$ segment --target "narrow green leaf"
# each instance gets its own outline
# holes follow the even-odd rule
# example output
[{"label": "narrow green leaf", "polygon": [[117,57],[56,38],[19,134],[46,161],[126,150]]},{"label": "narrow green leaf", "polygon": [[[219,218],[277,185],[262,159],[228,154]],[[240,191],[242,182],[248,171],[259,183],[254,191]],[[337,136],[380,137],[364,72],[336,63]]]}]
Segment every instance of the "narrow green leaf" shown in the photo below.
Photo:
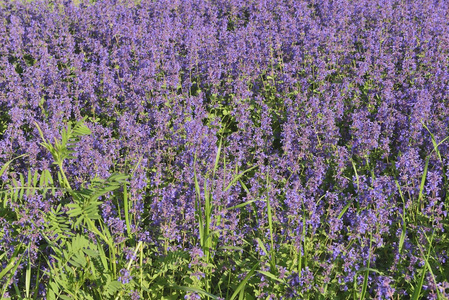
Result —
[{"label": "narrow green leaf", "polygon": [[[425,233],[424,234],[429,244],[429,247],[427,257],[423,255],[423,253],[421,249],[420,248],[421,254],[422,254],[430,274],[431,274],[431,276],[435,285],[436,286],[437,286],[437,282],[435,278],[435,276],[433,272],[432,267],[429,262],[430,252],[432,245],[434,232],[432,232],[432,237],[429,241],[429,239]],[[439,289],[437,287],[436,291],[438,296],[438,299],[444,299],[444,297],[441,293]]]},{"label": "narrow green leaf", "polygon": [[12,161],[9,161],[5,163],[0,170],[0,178],[6,170],[8,168]]},{"label": "narrow green leaf", "polygon": [[345,206],[342,210],[337,218],[340,219],[341,219],[344,214],[348,209],[352,203],[353,202],[350,202],[345,205]]},{"label": "narrow green leaf", "polygon": [[403,203],[402,227],[400,239],[398,249],[400,254],[402,251],[403,245],[405,241],[406,232],[407,228],[406,217],[406,209],[405,200],[403,195],[402,190],[397,180],[395,180],[396,185],[398,189],[399,193]]},{"label": "narrow green leaf", "polygon": [[31,297],[30,296],[31,277],[31,263],[29,251],[28,252],[28,259],[26,271],[25,278],[25,293],[27,298]]},{"label": "narrow green leaf", "polygon": [[258,264],[255,264],[252,269],[248,272],[244,278],[240,283],[232,295],[231,294],[230,300],[234,300],[240,292],[244,290],[249,279],[251,278],[258,266]]},{"label": "narrow green leaf", "polygon": [[33,187],[37,187],[37,183],[39,178],[39,174],[37,170],[35,170],[33,178]]},{"label": "narrow green leaf", "polygon": [[255,166],[254,166],[242,172],[235,177],[234,178],[223,191],[225,192],[237,181],[246,173],[258,167],[258,165],[257,165]]},{"label": "narrow green leaf", "polygon": [[129,202],[127,188],[127,184],[124,184],[123,189],[123,195],[124,209],[125,219],[127,231],[128,236],[132,235],[131,234],[131,229],[129,217]]},{"label": "narrow green leaf", "polygon": [[360,187],[360,182],[356,166],[354,161],[351,158],[351,164],[352,162],[353,169],[355,173],[357,182],[357,191],[359,191]]},{"label": "narrow green leaf", "polygon": [[[15,274],[15,273],[17,269],[20,265],[21,259],[22,261],[23,256],[21,256],[17,259],[20,247],[17,247],[15,252],[12,257],[10,263],[1,271],[0,272],[0,279],[4,279],[2,278],[10,271],[11,274]],[[9,284],[9,280],[6,280],[6,281],[3,286],[1,294],[1,298],[4,295]]]},{"label": "narrow green leaf", "polygon": [[270,254],[269,253],[266,248],[264,244],[263,243],[260,238],[256,238],[256,240],[258,243],[261,249],[263,250],[266,255]]},{"label": "narrow green leaf", "polygon": [[427,177],[429,161],[430,160],[430,156],[428,156],[426,160],[424,170],[421,181],[419,193],[418,202],[418,209],[419,209],[421,201],[422,200],[425,183]]},{"label": "narrow green leaf", "polygon": [[218,165],[221,152],[222,143],[222,139],[220,139],[219,148],[218,146],[217,154],[215,160],[213,172],[213,178],[215,178],[215,175],[218,168]]},{"label": "narrow green leaf", "polygon": [[256,272],[259,272],[257,273],[263,274],[263,275],[272,279],[283,284],[285,284],[287,283],[283,280],[279,278],[272,274],[272,273],[260,270]]},{"label": "narrow green leaf", "polygon": [[437,143],[435,137],[431,132],[427,126],[421,120],[421,123],[426,130],[428,131],[431,136],[431,140],[434,147],[433,151],[431,152],[435,151],[437,154],[438,159],[439,157],[440,162],[442,162],[443,161],[440,153],[438,147],[444,142],[449,139],[449,136],[442,140],[441,142]]},{"label": "narrow green leaf", "polygon": [[360,299],[365,299],[365,297],[367,289],[369,277],[369,273],[371,270],[370,266],[371,254],[372,241],[372,237],[370,235],[370,242],[368,259],[367,263],[367,267],[364,268],[365,274],[363,283],[362,288],[361,296]]},{"label": "narrow green leaf", "polygon": [[12,260],[9,264],[7,264],[5,268],[3,268],[0,272],[0,279],[2,279],[5,275],[6,274],[15,266],[15,261]]},{"label": "narrow green leaf", "polygon": [[194,293],[200,294],[208,297],[209,298],[217,300],[220,298],[216,296],[203,290],[203,289],[193,287],[189,287],[174,285],[170,285],[169,287],[174,289],[181,290]]},{"label": "narrow green leaf", "polygon": [[256,199],[252,200],[250,200],[246,202],[240,204],[227,208],[227,210],[231,210],[240,208],[248,205],[255,202],[256,201],[258,200]]},{"label": "narrow green leaf", "polygon": [[227,250],[233,250],[240,251],[244,251],[244,249],[240,247],[234,246],[223,246],[219,247],[220,249]]},{"label": "narrow green leaf", "polygon": [[35,122],[34,123],[36,126],[40,135],[40,136],[44,143],[46,143],[46,140],[45,139],[42,131],[38,124]]},{"label": "narrow green leaf", "polygon": [[424,284],[425,277],[427,270],[427,264],[425,264],[421,274],[421,276],[418,282],[418,285],[414,287],[414,292],[413,292],[411,300],[416,300],[420,299],[420,296],[423,284]]},{"label": "narrow green leaf", "polygon": [[380,275],[384,275],[384,273],[376,269],[375,269],[368,267],[363,267],[361,268],[356,271],[357,273],[360,272],[366,271],[370,272],[374,272],[380,274]]}]

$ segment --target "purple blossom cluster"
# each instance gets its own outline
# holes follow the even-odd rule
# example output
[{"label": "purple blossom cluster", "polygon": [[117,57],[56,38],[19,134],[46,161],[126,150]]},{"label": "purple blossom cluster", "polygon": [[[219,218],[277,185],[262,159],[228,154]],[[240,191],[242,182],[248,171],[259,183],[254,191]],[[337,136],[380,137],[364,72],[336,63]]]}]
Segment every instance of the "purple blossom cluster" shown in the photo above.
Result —
[{"label": "purple blossom cluster", "polygon": [[[341,292],[363,285],[365,270],[371,268],[381,273],[368,272],[368,292],[378,300],[403,294],[410,280],[417,280],[424,262],[420,248],[429,244],[422,232],[439,235],[439,245],[448,245],[444,234],[448,228],[446,209],[449,202],[449,142],[441,143],[449,134],[449,2],[433,0],[414,1],[384,0],[357,1],[345,0],[235,0],[149,1],[102,0],[94,2],[48,1],[0,3],[0,165],[21,154],[29,154],[24,160],[15,160],[7,176],[13,177],[34,170],[55,172],[51,156],[42,146],[36,123],[49,141],[60,138],[60,130],[67,122],[88,117],[86,124],[93,134],[82,137],[65,169],[69,179],[77,188],[91,178],[105,179],[115,171],[130,173],[131,228],[145,243],[153,243],[164,252],[188,249],[196,253],[192,265],[198,264],[198,228],[195,205],[195,171],[204,197],[204,186],[213,187],[212,202],[214,208],[211,228],[220,232],[217,245],[241,247],[257,233],[269,240],[272,233],[274,250],[281,252],[288,246],[299,254],[300,267],[292,270],[290,265],[279,266],[288,270],[286,296],[301,297],[336,281]],[[35,255],[42,240],[36,228],[43,225],[42,214],[66,199],[60,193],[49,197],[30,196],[13,208],[22,212],[22,218],[9,225],[1,215],[0,251],[12,251],[19,242],[31,243],[30,251]],[[118,244],[122,242],[126,228],[121,203],[115,203],[105,194],[101,214]],[[443,249],[436,246],[433,250],[441,268],[432,276],[424,277],[430,294],[446,294],[448,268]],[[224,189],[237,174],[253,166],[258,166],[229,189]],[[403,244],[399,246],[405,216],[413,215],[417,217],[407,226]],[[211,175],[221,140],[223,145],[216,175]],[[121,270],[120,282],[129,283],[129,270]],[[23,231],[15,237],[9,229],[12,225],[21,227]],[[271,208],[274,230],[270,230],[267,202]],[[228,209],[248,201],[252,203],[236,209]],[[421,182],[425,171],[427,175],[423,188]],[[193,293],[186,298],[196,299]]]}]

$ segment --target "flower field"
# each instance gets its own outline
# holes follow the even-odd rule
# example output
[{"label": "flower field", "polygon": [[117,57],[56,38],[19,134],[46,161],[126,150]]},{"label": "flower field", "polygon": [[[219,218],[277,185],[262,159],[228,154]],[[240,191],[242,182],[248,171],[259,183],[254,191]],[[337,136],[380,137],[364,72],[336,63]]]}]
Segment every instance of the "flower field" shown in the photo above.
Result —
[{"label": "flower field", "polygon": [[0,0],[0,299],[355,299],[449,299],[449,179],[449,1],[432,0],[99,0],[46,0],[26,1]]}]

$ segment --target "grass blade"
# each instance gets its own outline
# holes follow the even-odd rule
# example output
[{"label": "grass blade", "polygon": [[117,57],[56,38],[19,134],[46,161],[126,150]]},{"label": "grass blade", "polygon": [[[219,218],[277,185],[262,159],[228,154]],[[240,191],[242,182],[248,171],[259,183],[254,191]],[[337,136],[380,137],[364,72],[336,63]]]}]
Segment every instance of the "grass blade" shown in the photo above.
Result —
[{"label": "grass blade", "polygon": [[220,298],[216,296],[203,290],[199,288],[193,287],[188,287],[175,285],[171,285],[168,287],[175,289],[190,292],[200,294],[208,297],[209,298],[217,300]]},{"label": "grass blade", "polygon": [[416,300],[420,299],[420,296],[423,284],[424,284],[425,277],[427,270],[427,264],[425,264],[420,278],[418,284],[415,288],[413,293],[412,296],[411,300]]},{"label": "grass blade", "polygon": [[257,272],[276,281],[283,284],[287,284],[286,283],[284,280],[280,279],[274,275],[272,273],[260,270],[258,271]]},{"label": "grass blade", "polygon": [[349,202],[349,203],[345,205],[345,206],[342,210],[337,218],[340,219],[341,219],[344,214],[348,209],[350,206],[352,202]]},{"label": "grass blade", "polygon": [[237,181],[246,173],[258,167],[258,165],[254,166],[242,172],[236,176],[234,178],[223,191],[224,192],[225,192]]},{"label": "grass blade", "polygon": [[6,170],[10,165],[13,161],[21,157],[27,156],[29,154],[23,154],[21,155],[20,155],[5,163],[1,169],[0,170],[0,178],[3,175]]},{"label": "grass blade", "polygon": [[217,153],[215,160],[213,172],[213,178],[215,178],[215,175],[218,168],[218,164],[221,152],[222,144],[222,139],[220,139],[220,143],[218,148]]},{"label": "grass blade", "polygon": [[29,298],[30,296],[31,277],[31,266],[30,253],[30,249],[28,249],[28,259],[26,271],[25,278],[25,292],[26,298]]},{"label": "grass blade", "polygon": [[370,266],[371,252],[372,242],[372,238],[370,235],[370,243],[368,259],[367,266],[364,270],[366,271],[364,277],[364,278],[361,295],[360,300],[365,299],[369,277],[369,273],[371,269]]},{"label": "grass blade", "polygon": [[266,184],[267,192],[267,200],[266,198],[267,211],[269,227],[270,235],[270,244],[271,248],[270,251],[271,265],[271,269],[274,270],[276,269],[275,254],[274,242],[273,233],[273,226],[272,217],[273,219],[271,208],[269,192],[269,174],[267,169],[267,180]]},{"label": "grass blade", "polygon": [[127,188],[127,184],[125,183],[123,187],[123,193],[124,209],[125,219],[128,236],[132,235],[131,234],[131,230],[129,216],[129,202]]},{"label": "grass blade", "polygon": [[418,211],[421,206],[421,200],[422,200],[425,183],[427,177],[428,167],[430,159],[430,156],[428,156],[426,160],[424,170],[421,181],[420,186],[419,194],[418,199]]},{"label": "grass blade", "polygon": [[258,266],[258,264],[256,264],[246,275],[242,281],[240,283],[232,295],[231,294],[230,300],[234,300],[240,293],[241,292],[243,292],[249,279],[251,278]]}]

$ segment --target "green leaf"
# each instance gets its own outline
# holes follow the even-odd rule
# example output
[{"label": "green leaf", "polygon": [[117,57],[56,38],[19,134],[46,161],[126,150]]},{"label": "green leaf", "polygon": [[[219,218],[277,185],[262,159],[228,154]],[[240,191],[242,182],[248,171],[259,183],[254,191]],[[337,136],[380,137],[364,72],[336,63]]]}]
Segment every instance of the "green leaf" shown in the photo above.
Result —
[{"label": "green leaf", "polygon": [[244,249],[240,247],[234,246],[222,246],[220,247],[219,248],[219,249],[230,250],[240,251],[244,251]]},{"label": "green leaf", "polygon": [[243,292],[249,279],[251,278],[258,266],[258,263],[256,263],[253,267],[246,275],[242,281],[240,283],[230,298],[230,300],[234,300],[240,292]]},{"label": "green leaf", "polygon": [[376,269],[375,269],[368,267],[363,267],[361,268],[356,271],[357,273],[360,272],[366,271],[370,272],[374,272],[380,274],[380,275],[384,275],[384,273]]},{"label": "green leaf", "polygon": [[114,295],[117,291],[119,291],[122,286],[122,283],[118,281],[112,281],[106,284],[104,293],[106,296],[110,296]]},{"label": "green leaf", "polygon": [[223,191],[224,192],[225,192],[237,181],[246,173],[258,167],[258,165],[256,165],[242,172],[235,177],[234,178]]},{"label": "green leaf", "polygon": [[252,199],[254,200],[250,200],[246,202],[240,204],[227,208],[227,210],[231,210],[240,208],[248,205],[255,202],[256,201],[258,200],[256,199]]},{"label": "green leaf", "polygon": [[425,183],[427,176],[429,163],[430,157],[429,155],[426,160],[426,161],[422,177],[420,187],[418,199],[418,203],[420,207],[421,200],[423,196],[423,194]]},{"label": "green leaf", "polygon": [[14,267],[16,262],[13,259],[9,264],[5,265],[7,266],[3,268],[0,272],[0,279],[1,279]]},{"label": "green leaf", "polygon": [[287,283],[283,280],[270,273],[265,271],[260,270],[256,272],[259,272],[257,273],[263,274],[263,275],[272,279],[283,284],[285,284]]},{"label": "green leaf", "polygon": [[208,297],[209,298],[217,300],[220,298],[216,296],[203,290],[199,288],[192,287],[188,287],[175,285],[170,285],[169,287],[174,289],[181,290],[194,293],[200,294]]},{"label": "green leaf", "polygon": [[348,202],[350,203],[347,203],[340,213],[338,217],[336,218],[341,219],[344,214],[348,209],[350,206],[352,202]]}]

